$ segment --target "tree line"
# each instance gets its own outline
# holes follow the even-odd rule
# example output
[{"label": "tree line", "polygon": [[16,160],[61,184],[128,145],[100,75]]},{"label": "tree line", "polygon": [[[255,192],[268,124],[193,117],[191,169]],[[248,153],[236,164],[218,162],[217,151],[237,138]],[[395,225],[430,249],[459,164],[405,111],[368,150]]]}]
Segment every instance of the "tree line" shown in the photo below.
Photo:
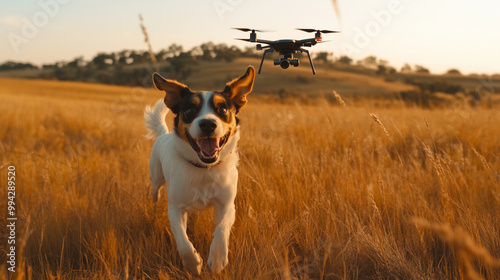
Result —
[{"label": "tree line", "polygon": [[[61,61],[50,64],[44,64],[40,67],[30,63],[23,63],[8,61],[0,65],[0,71],[34,69],[41,70],[39,78],[77,81],[136,86],[145,86],[143,77],[148,76],[152,70],[150,53],[146,51],[128,50],[124,50],[117,52],[99,53],[89,60],[85,60],[83,56],[77,57],[70,61]],[[249,46],[241,49],[234,45],[230,46],[224,43],[218,44],[207,42],[186,51],[182,45],[174,43],[154,54],[158,63],[157,71],[168,72],[173,79],[186,80],[193,72],[197,64],[201,62],[213,62],[218,61],[231,62],[240,57],[249,57],[260,58],[262,54],[256,51],[254,47]],[[314,53],[314,59],[319,63],[333,65],[337,64],[358,66],[368,69],[373,70],[376,75],[391,76],[397,73],[431,73],[428,69],[419,65],[411,66],[407,63],[399,70],[389,65],[388,61],[372,56],[356,61],[346,55],[337,57],[331,52],[322,51]],[[446,74],[461,75],[460,71],[451,68]],[[298,52],[297,57],[303,56]]]}]

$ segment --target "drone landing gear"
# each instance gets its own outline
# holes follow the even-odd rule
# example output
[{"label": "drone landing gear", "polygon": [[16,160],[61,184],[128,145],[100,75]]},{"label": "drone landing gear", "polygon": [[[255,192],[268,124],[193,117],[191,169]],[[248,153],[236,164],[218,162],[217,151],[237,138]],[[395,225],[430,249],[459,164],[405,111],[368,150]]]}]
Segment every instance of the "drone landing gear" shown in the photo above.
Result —
[{"label": "drone landing gear", "polygon": [[274,50],[274,48],[270,48],[270,49],[265,50],[263,54],[259,69],[258,74],[262,73],[261,72],[262,65],[265,58],[265,55],[269,52],[273,52]]},{"label": "drone landing gear", "polygon": [[[277,59],[274,61],[274,65],[280,65],[282,69],[287,69],[291,63],[294,67],[298,67],[299,63],[298,59],[293,59],[293,54],[285,54],[284,53],[285,57],[281,59]],[[305,52],[308,56],[308,57],[311,67],[314,76],[316,74],[315,70],[309,51],[303,48],[300,48],[299,51],[301,52]],[[271,48],[265,50],[263,54],[259,68],[258,74],[260,74],[262,68],[263,62],[267,53],[272,52],[275,50],[272,46]]]},{"label": "drone landing gear", "polygon": [[311,59],[309,51],[305,49],[302,48],[298,49],[302,52],[303,52],[307,53],[309,59],[313,74],[314,75],[316,74],[315,71],[312,60]]}]

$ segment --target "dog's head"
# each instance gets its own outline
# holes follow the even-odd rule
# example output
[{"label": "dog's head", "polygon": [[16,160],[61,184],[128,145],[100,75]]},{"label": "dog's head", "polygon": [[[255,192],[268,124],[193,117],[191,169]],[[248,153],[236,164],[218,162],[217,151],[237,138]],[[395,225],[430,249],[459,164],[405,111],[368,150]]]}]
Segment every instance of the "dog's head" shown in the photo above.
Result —
[{"label": "dog's head", "polygon": [[157,89],[165,91],[166,94],[164,100],[167,107],[176,115],[174,121],[176,134],[187,143],[189,144],[203,164],[215,164],[220,160],[220,156],[223,150],[233,139],[237,131],[238,121],[237,115],[240,110],[247,102],[246,97],[252,90],[255,76],[255,69],[250,65],[244,75],[227,83],[223,92],[213,91],[201,91],[193,92],[185,85],[173,80],[164,79],[157,73],[153,73],[153,81]]}]

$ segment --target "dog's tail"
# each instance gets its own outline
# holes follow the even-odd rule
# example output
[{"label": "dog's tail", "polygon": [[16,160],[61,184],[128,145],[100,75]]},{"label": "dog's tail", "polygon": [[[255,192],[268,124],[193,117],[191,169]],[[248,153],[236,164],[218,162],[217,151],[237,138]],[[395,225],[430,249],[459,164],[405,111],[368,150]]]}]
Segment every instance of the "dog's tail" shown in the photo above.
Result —
[{"label": "dog's tail", "polygon": [[156,103],[153,108],[147,105],[144,112],[145,123],[148,133],[145,137],[149,139],[157,138],[158,137],[169,132],[168,128],[166,125],[165,118],[169,110],[165,105],[163,99],[159,99]]}]

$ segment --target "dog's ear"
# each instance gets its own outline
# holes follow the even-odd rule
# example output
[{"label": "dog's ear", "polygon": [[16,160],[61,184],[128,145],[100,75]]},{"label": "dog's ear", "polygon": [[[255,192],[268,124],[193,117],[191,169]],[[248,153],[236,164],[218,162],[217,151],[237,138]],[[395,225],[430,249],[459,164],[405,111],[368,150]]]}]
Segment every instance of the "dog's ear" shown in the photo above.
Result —
[{"label": "dog's ear", "polygon": [[153,75],[153,82],[155,86],[158,90],[163,90],[166,94],[164,100],[165,105],[172,110],[172,112],[177,114],[178,110],[177,106],[181,100],[182,93],[186,90],[189,90],[187,86],[183,84],[176,81],[163,78],[162,76],[155,72]]},{"label": "dog's ear", "polygon": [[245,74],[242,76],[227,83],[224,92],[229,95],[229,96],[235,104],[238,110],[245,105],[247,101],[245,96],[252,91],[255,77],[255,70],[253,66],[249,66]]}]

